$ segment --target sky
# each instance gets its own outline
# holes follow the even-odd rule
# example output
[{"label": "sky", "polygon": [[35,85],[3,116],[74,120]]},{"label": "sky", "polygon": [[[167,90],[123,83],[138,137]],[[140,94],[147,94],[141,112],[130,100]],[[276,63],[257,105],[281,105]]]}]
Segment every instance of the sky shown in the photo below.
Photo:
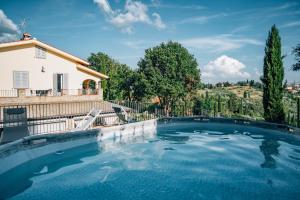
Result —
[{"label": "sky", "polygon": [[294,72],[290,70],[291,65],[296,62],[291,52],[293,47],[300,43],[300,1],[266,0],[156,0],[32,0],[25,1],[20,0],[0,0],[0,43],[18,40],[21,36],[22,32],[26,31],[39,40],[86,60],[91,53],[103,52],[115,59],[135,69],[139,60],[144,56],[145,49],[153,47],[163,42],[174,41],[180,42],[196,58],[200,68],[202,81],[206,83],[215,83],[221,81],[235,82],[241,80],[251,79],[258,80],[262,73],[265,42],[268,36],[268,32],[274,23],[279,28],[282,44],[282,53],[286,56],[284,60],[285,78],[290,82],[300,82],[300,72]]}]

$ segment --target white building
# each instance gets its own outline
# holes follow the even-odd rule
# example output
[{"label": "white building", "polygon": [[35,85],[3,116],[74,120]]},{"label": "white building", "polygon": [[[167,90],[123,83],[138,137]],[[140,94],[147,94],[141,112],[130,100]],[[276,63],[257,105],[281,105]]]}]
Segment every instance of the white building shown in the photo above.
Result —
[{"label": "white building", "polygon": [[88,68],[89,63],[86,61],[56,48],[32,38],[29,34],[23,34],[22,40],[14,42],[0,44],[0,97],[39,96],[51,96],[74,95],[97,94],[102,91],[101,88],[101,80],[109,78],[108,76]]}]

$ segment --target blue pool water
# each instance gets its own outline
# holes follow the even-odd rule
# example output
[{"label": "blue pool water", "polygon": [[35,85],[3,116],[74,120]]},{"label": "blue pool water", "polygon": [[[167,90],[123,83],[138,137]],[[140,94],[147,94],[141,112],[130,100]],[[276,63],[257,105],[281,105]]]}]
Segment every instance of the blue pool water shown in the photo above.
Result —
[{"label": "blue pool water", "polygon": [[282,199],[293,200],[300,199],[300,140],[298,136],[294,136],[267,129],[229,124],[188,122],[169,123],[159,124],[157,135],[148,134],[133,138],[123,138],[117,141],[107,141],[103,143],[95,143],[53,154],[28,162],[0,176],[0,199],[10,198],[15,199],[120,199],[128,200],[145,199],[189,199]]}]

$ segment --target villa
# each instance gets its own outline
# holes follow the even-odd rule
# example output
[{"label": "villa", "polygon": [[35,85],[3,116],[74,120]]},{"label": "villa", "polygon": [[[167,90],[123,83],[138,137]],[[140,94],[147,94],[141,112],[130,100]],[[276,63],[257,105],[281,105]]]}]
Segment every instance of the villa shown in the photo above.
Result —
[{"label": "villa", "polygon": [[[23,109],[24,116],[28,121],[28,127],[30,134],[70,130],[75,127],[75,123],[81,120],[92,109],[96,107],[103,112],[111,112],[112,107],[109,102],[103,101],[103,91],[101,87],[101,81],[109,78],[105,75],[89,68],[89,63],[86,61],[33,38],[28,33],[24,33],[22,38],[18,41],[0,44],[0,65],[1,69],[0,78],[0,133],[6,125],[5,113],[10,109],[17,108]],[[12,123],[8,126],[16,125]]]},{"label": "villa", "polygon": [[[53,98],[60,102],[63,96],[78,96],[78,100],[85,95],[96,95],[98,99],[102,99],[101,79],[102,80],[108,79],[108,76],[93,70],[88,67],[89,63],[82,59],[65,52],[31,37],[29,33],[24,33],[22,39],[19,41],[0,44],[0,64],[1,68],[0,79],[0,103],[4,103],[13,99],[6,100],[2,97],[19,97],[17,98],[28,97],[57,97],[42,99],[49,101]],[[32,98],[28,101],[36,101]],[[27,101],[22,98],[22,102]],[[62,100],[65,101],[66,97]]]}]

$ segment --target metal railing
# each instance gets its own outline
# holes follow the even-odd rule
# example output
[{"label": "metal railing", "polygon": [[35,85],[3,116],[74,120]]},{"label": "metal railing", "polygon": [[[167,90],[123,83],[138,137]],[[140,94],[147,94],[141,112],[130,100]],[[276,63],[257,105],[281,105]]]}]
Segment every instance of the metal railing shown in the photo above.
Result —
[{"label": "metal railing", "polygon": [[88,95],[98,95],[100,94],[100,90],[98,89],[70,89],[54,90],[50,89],[46,90],[41,90],[21,89],[14,89],[12,90],[0,90],[0,97],[17,97],[24,96],[28,97],[43,96],[69,96]]},{"label": "metal railing", "polygon": [[[75,128],[76,126],[92,108],[96,108],[102,111],[100,116],[96,120],[93,126],[110,126],[124,123],[115,113],[112,107],[117,105],[112,102],[100,101],[79,101],[81,102],[71,101],[73,102],[55,103],[27,104],[28,105],[18,105],[0,106],[0,129],[3,129],[4,125],[4,109],[13,108],[26,108],[28,125],[29,130],[30,134],[37,134],[58,132],[67,131]],[[155,116],[148,113],[141,113],[140,114],[141,110],[128,107],[124,106],[126,113],[126,117],[132,121],[140,121],[149,119],[153,119]],[[15,126],[19,125],[15,122],[10,123],[6,123],[5,127]]]},{"label": "metal railing", "polygon": [[0,97],[17,97],[18,95],[18,94],[17,90],[0,90]]},{"label": "metal railing", "polygon": [[[217,97],[215,101],[204,98],[190,102],[178,102],[171,104],[169,108],[167,109],[157,103],[149,102],[119,101],[77,101],[58,103],[47,103],[20,105],[0,106],[0,129],[3,128],[4,119],[3,108],[17,108],[24,107],[27,111],[28,126],[31,134],[37,134],[57,132],[67,131],[75,128],[77,123],[94,107],[103,111],[92,126],[110,126],[124,123],[117,116],[112,107],[115,106],[122,106],[126,111],[129,121],[142,121],[155,118],[176,117],[198,116],[207,117],[218,117],[240,119],[248,119],[252,120],[263,121],[263,112],[262,105],[251,102],[245,99],[239,99],[226,98],[222,99]],[[300,102],[299,98],[296,102],[292,102],[292,104],[286,118],[286,124],[300,127]],[[13,126],[16,124],[10,124]]]},{"label": "metal railing", "polygon": [[[222,98],[215,96],[211,98],[203,98],[196,100],[188,102],[180,101],[170,104],[168,110],[157,103],[142,102],[124,101],[111,101],[117,104],[134,109],[139,113],[143,113],[146,115],[152,115],[158,118],[173,117],[188,117],[192,116],[213,117],[231,118],[238,119],[261,121],[264,121],[263,114],[264,116],[262,103],[258,100],[250,100],[245,98],[241,98],[226,96]],[[300,127],[300,97],[299,99],[288,101],[284,99],[284,105],[286,109],[286,113],[285,124],[290,125],[296,127]]]}]

